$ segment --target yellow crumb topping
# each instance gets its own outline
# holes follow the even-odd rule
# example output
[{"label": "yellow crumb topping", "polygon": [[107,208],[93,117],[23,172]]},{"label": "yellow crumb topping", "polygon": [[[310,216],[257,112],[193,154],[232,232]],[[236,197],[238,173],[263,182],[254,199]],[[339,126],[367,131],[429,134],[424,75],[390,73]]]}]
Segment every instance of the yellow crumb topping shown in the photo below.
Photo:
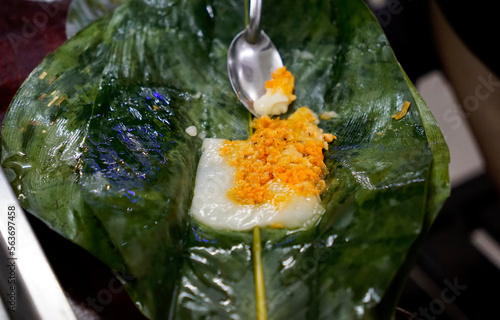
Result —
[{"label": "yellow crumb topping", "polygon": [[402,109],[395,114],[390,117],[397,119],[395,120],[399,120],[404,117],[407,113],[410,106],[410,102],[406,101],[405,102],[402,108]]},{"label": "yellow crumb topping", "polygon": [[287,70],[285,66],[277,69],[271,74],[272,78],[271,80],[266,81],[265,85],[265,89],[270,89],[273,93],[278,91],[282,91],[282,93],[288,97],[290,101],[290,103],[296,99],[296,97],[293,93],[294,88],[295,80],[291,72]]},{"label": "yellow crumb topping", "polygon": [[326,111],[320,114],[320,118],[323,120],[328,120],[334,118],[338,118],[339,116],[336,112],[332,111]]},{"label": "yellow crumb topping", "polygon": [[[284,120],[270,118],[266,116],[254,120],[251,125],[256,130],[249,139],[244,141],[227,141],[221,149],[221,155],[228,159],[228,164],[237,167],[234,186],[228,190],[228,196],[235,201],[242,204],[258,204],[269,203],[276,204],[287,200],[291,191],[301,195],[318,195],[326,189],[324,178],[327,173],[327,169],[324,162],[323,149],[328,149],[328,143],[337,138],[331,134],[324,134],[322,129],[317,126],[318,118],[310,109],[304,107],[299,109],[288,118]],[[276,185],[280,186],[276,191]]]}]

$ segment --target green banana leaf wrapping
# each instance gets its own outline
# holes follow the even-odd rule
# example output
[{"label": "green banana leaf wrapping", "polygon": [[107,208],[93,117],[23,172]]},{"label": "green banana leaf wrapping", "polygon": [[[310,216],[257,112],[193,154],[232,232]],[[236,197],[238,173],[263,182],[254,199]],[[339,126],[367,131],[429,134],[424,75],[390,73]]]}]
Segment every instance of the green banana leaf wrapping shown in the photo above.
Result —
[{"label": "green banana leaf wrapping", "polygon": [[66,35],[69,37],[73,35],[87,25],[98,18],[122,4],[126,3],[126,0],[72,0],[72,1],[67,14],[66,27]]},{"label": "green banana leaf wrapping", "polygon": [[[122,279],[127,291],[143,313],[153,319],[255,319],[255,298],[251,254],[252,232],[218,231],[197,223],[188,215],[202,139],[185,134],[185,128],[193,125],[210,138],[245,139],[249,136],[249,116],[232,91],[226,72],[226,51],[233,36],[244,27],[245,13],[242,1],[229,0],[133,0],[88,25],[42,62],[18,91],[5,118],[2,131],[2,165],[23,206],[60,234],[88,250],[116,271],[125,271],[135,279]],[[325,153],[328,190],[321,198],[326,212],[315,227],[307,230],[262,230],[262,252],[269,319],[390,319],[406,276],[421,242],[449,192],[448,149],[434,118],[399,65],[378,23],[362,0],[264,1],[262,26],[279,49],[284,62],[296,79],[296,100],[291,109],[308,106],[317,113],[334,110],[340,117],[322,121],[319,127],[339,137]],[[412,102],[408,113],[401,121],[391,118],[406,100]]]}]

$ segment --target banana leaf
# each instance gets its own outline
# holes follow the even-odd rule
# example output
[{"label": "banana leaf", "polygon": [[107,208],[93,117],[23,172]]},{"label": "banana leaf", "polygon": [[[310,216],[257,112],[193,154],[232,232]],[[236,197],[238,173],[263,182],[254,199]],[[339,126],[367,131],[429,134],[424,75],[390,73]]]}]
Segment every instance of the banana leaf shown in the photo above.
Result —
[{"label": "banana leaf", "polygon": [[66,22],[66,34],[68,38],[70,37],[93,21],[122,4],[126,3],[126,0],[72,0],[68,10]]},{"label": "banana leaf", "polygon": [[[243,2],[232,0],[132,0],[82,29],[36,68],[13,99],[2,127],[2,166],[25,209],[41,219],[55,231],[89,251],[114,270],[134,276],[121,281],[140,310],[151,319],[256,319],[250,232],[216,231],[193,220],[188,214],[202,139],[185,134],[185,128],[194,125],[206,138],[245,139],[249,136],[249,115],[233,94],[226,72],[227,48],[233,36],[244,27],[245,14]],[[291,109],[308,106],[317,113],[336,111],[340,117],[320,122],[320,127],[339,137],[325,154],[328,190],[321,198],[326,211],[316,226],[306,230],[262,229],[262,252],[268,319],[391,319],[402,287],[419,246],[449,192],[448,149],[432,115],[398,63],[379,25],[362,0],[265,1],[263,27],[279,49],[285,64],[296,78],[296,99]],[[412,104],[407,115],[399,121],[391,118],[406,100]]]}]

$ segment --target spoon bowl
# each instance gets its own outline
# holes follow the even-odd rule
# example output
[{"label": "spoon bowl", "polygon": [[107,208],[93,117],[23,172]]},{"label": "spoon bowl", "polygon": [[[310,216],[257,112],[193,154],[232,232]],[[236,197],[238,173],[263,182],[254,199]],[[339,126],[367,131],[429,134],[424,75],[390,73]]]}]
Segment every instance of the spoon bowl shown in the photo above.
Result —
[{"label": "spoon bowl", "polygon": [[261,116],[256,113],[253,105],[255,100],[265,94],[265,82],[271,79],[271,73],[278,68],[282,67],[283,65],[279,52],[265,32],[261,30],[259,26],[261,11],[261,0],[251,1],[250,2],[250,18],[248,27],[236,35],[231,44],[228,51],[228,72],[230,81],[233,89],[241,102],[250,112],[256,116]]}]

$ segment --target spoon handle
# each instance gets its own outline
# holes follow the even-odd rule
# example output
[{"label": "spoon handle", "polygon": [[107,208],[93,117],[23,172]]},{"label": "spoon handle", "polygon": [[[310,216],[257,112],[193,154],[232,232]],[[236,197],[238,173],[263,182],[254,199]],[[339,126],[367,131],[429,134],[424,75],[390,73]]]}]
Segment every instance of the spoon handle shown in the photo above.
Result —
[{"label": "spoon handle", "polygon": [[261,14],[262,0],[250,0],[250,14],[249,23],[247,29],[247,40],[253,44],[257,43],[260,37],[261,31],[260,26]]}]

